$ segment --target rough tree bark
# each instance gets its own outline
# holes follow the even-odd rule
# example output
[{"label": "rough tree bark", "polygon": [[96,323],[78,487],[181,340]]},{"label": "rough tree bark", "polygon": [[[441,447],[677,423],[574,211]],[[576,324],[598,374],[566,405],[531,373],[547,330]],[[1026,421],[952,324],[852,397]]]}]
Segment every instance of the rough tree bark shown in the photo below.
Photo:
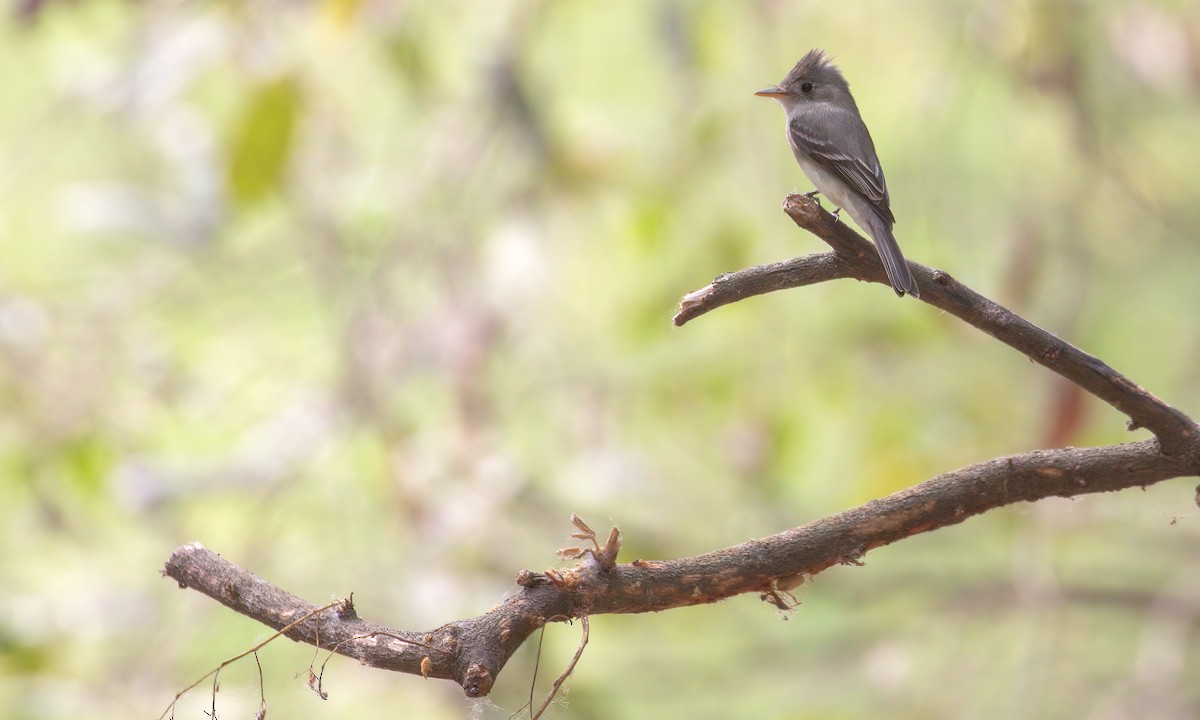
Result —
[{"label": "rough tree bark", "polygon": [[[469,697],[485,696],[510,657],[527,638],[546,623],[607,613],[642,613],[717,601],[752,591],[782,608],[789,605],[788,589],[835,564],[855,564],[867,551],[1010,504],[1146,486],[1170,478],[1200,475],[1200,426],[1102,362],[962,285],[946,273],[912,263],[922,301],[953,314],[1074,383],[1129,416],[1129,429],[1148,428],[1154,438],[1110,446],[1036,451],[994,459],[944,474],[865,505],[771,536],[690,558],[616,563],[621,540],[615,528],[603,544],[579,518],[572,518],[589,548],[564,550],[564,557],[579,560],[572,567],[542,572],[523,570],[516,577],[522,590],[485,614],[427,631],[395,630],[358,619],[351,601],[323,611],[195,543],[179,547],[165,564],[164,574],[244,615],[284,633],[287,637],[357,659],[372,667],[455,680]],[[796,224],[827,242],[833,251],[721,275],[711,284],[684,297],[673,322],[678,326],[719,307],[753,295],[841,278],[888,283],[872,245],[804,195],[788,195],[783,208]]]}]

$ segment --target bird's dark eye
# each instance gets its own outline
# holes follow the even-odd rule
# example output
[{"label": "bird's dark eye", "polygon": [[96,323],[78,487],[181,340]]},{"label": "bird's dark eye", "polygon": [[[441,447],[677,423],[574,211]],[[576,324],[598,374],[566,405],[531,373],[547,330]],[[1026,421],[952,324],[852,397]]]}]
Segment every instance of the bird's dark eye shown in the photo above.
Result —
[{"label": "bird's dark eye", "polygon": [[813,84],[810,82],[805,82],[800,86],[800,90],[804,93],[810,93],[813,89]]}]

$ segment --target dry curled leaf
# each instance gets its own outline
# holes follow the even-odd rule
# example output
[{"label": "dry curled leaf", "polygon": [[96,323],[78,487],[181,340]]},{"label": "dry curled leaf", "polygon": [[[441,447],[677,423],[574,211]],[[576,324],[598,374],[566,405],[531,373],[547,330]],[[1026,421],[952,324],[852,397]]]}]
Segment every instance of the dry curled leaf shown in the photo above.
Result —
[{"label": "dry curled leaf", "polygon": [[570,520],[578,529],[584,533],[595,536],[595,532],[576,514],[572,513]]},{"label": "dry curled leaf", "polygon": [[585,553],[584,549],[577,547],[568,547],[557,550],[556,553],[560,559],[567,560],[572,560],[577,559]]}]

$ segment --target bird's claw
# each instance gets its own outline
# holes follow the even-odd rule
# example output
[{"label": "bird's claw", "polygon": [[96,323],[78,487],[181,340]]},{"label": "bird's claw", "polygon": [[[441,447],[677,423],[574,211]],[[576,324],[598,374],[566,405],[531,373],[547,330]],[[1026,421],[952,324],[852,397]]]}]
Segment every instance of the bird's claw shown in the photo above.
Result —
[{"label": "bird's claw", "polygon": [[[819,207],[824,207],[817,196],[820,194],[820,190],[814,190],[803,193],[803,195],[816,201]],[[840,221],[840,212],[842,208],[838,207],[831,212],[835,219],[835,223]]]}]

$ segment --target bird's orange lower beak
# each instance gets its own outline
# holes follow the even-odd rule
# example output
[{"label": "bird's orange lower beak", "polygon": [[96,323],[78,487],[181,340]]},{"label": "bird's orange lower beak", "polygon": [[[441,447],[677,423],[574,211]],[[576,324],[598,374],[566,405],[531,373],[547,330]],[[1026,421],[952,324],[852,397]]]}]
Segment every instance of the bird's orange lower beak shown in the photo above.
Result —
[{"label": "bird's orange lower beak", "polygon": [[769,97],[779,97],[786,94],[778,85],[755,92],[754,96]]}]

